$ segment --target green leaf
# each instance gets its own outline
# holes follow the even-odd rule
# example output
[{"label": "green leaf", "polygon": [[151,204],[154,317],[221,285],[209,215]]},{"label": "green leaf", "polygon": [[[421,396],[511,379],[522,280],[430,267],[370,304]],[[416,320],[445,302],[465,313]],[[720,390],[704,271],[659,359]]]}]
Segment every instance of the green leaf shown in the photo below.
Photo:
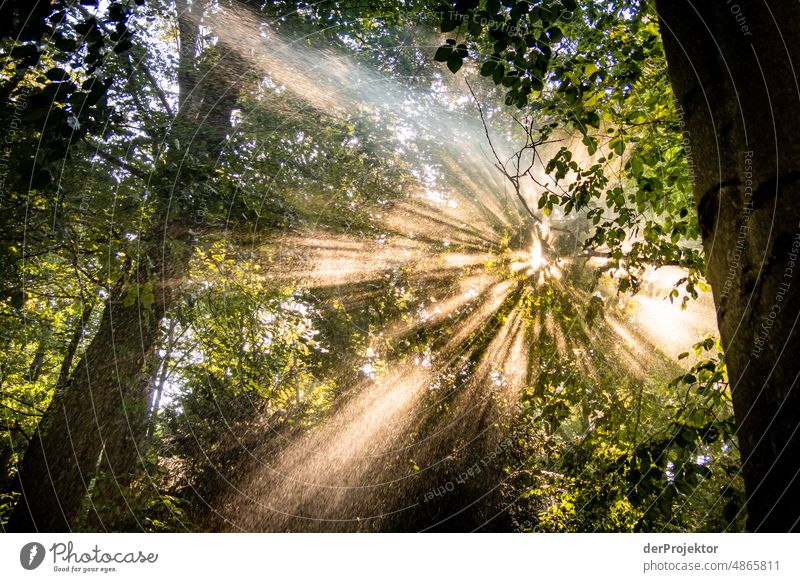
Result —
[{"label": "green leaf", "polygon": [[458,26],[458,22],[448,18],[444,18],[441,23],[440,28],[442,33],[446,33],[455,30]]},{"label": "green leaf", "polygon": [[438,62],[446,62],[451,56],[453,52],[453,47],[449,45],[441,45],[437,50],[434,56],[434,60]]},{"label": "green leaf", "polygon": [[500,84],[505,76],[505,68],[502,63],[498,63],[492,74],[492,78],[495,84]]},{"label": "green leaf", "polygon": [[563,37],[563,33],[560,28],[555,26],[547,30],[548,36],[551,42],[555,43],[559,41]]},{"label": "green leaf", "polygon": [[639,179],[642,175],[644,170],[644,165],[641,158],[637,156],[631,158],[631,172],[635,178]]},{"label": "green leaf", "polygon": [[499,53],[505,50],[508,46],[508,40],[507,36],[503,36],[496,41],[493,48],[494,52]]},{"label": "green leaf", "polygon": [[483,63],[480,70],[480,74],[483,76],[490,76],[499,64],[495,61],[490,60]]},{"label": "green leaf", "polygon": [[15,59],[27,57],[32,57],[39,54],[39,49],[35,45],[29,44],[17,46],[12,49],[9,54],[11,58],[15,58]]},{"label": "green leaf", "polygon": [[116,54],[120,54],[125,52],[132,48],[133,44],[130,40],[124,40],[114,45],[113,49]]},{"label": "green leaf", "polygon": [[587,147],[587,151],[589,155],[594,155],[597,150],[597,140],[593,137],[586,134],[581,142]]},{"label": "green leaf", "polygon": [[456,73],[463,65],[463,59],[458,52],[453,52],[447,60],[447,67],[452,73]]},{"label": "green leaf", "polygon": [[64,69],[56,67],[49,70],[44,74],[49,80],[59,82],[64,80],[68,78],[68,73]]},{"label": "green leaf", "polygon": [[600,116],[594,111],[588,111],[584,119],[584,123],[589,126],[596,127],[594,128],[599,128],[600,120]]}]

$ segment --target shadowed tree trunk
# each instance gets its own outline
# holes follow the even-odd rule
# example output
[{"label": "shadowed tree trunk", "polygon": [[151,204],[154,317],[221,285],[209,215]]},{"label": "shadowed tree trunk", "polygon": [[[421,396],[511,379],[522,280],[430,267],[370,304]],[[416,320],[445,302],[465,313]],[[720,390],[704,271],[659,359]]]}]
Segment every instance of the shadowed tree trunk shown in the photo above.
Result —
[{"label": "shadowed tree trunk", "polygon": [[[67,531],[80,511],[90,482],[94,476],[102,449],[117,451],[126,447],[137,453],[138,418],[147,412],[148,394],[142,392],[139,374],[147,354],[153,349],[161,319],[174,295],[176,278],[156,279],[152,306],[134,299],[149,282],[153,282],[153,275],[142,269],[132,282],[120,282],[113,289],[104,310],[99,328],[64,389],[56,395],[25,454],[19,469],[19,481],[22,495],[9,522],[9,531]],[[187,255],[160,257],[155,253],[149,257],[156,265],[168,263],[168,269],[177,275],[186,269]],[[127,468],[111,467],[121,472]]]},{"label": "shadowed tree trunk", "polygon": [[[196,202],[190,193],[209,176],[221,153],[230,130],[230,117],[238,97],[238,89],[245,67],[238,53],[220,42],[216,47],[222,55],[204,75],[199,66],[197,35],[206,2],[177,0],[180,45],[179,74],[179,108],[167,143],[178,144],[172,160],[179,169],[186,162],[191,171],[156,171],[151,184],[160,184],[159,210],[153,232],[143,240],[143,251],[133,274],[115,285],[105,305],[99,328],[62,391],[53,399],[20,464],[18,482],[22,495],[9,521],[8,531],[69,531],[80,513],[93,477],[104,470],[115,485],[105,501],[117,511],[126,512],[125,488],[140,468],[153,383],[146,377],[145,364],[156,349],[162,321],[175,299],[177,290],[187,273],[193,241],[190,229],[194,216],[190,206]],[[95,513],[89,522],[103,526],[103,515]],[[198,163],[207,170],[198,172]]]},{"label": "shadowed tree trunk", "polygon": [[73,362],[82,338],[85,332],[85,329],[93,310],[93,305],[90,303],[84,303],[84,309],[68,344],[66,353],[61,365],[56,383],[55,394],[62,392],[69,380]]},{"label": "shadowed tree trunk", "polygon": [[800,387],[796,386],[800,369],[800,326],[800,265],[797,261],[800,248],[800,102],[797,74],[800,63],[800,5],[794,0],[761,1],[751,0],[659,0],[657,4],[669,72],[683,122],[704,244],[731,385],[747,495],[748,529],[755,531],[798,531],[800,525]]}]

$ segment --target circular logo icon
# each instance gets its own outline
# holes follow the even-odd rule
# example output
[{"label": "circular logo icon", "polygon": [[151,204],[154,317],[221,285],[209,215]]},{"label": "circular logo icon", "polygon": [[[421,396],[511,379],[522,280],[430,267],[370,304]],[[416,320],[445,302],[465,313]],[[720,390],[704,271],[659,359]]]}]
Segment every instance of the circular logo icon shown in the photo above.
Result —
[{"label": "circular logo icon", "polygon": [[23,546],[20,552],[20,562],[23,568],[27,570],[33,570],[40,566],[45,557],[45,549],[43,545],[37,542],[30,542]]}]

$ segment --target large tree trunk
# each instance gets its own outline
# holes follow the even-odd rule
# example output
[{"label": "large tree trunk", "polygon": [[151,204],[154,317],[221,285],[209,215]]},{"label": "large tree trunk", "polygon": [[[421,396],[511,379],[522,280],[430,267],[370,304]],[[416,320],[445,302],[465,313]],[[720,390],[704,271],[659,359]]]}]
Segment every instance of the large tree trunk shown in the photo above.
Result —
[{"label": "large tree trunk", "polygon": [[800,95],[797,74],[800,69],[800,4],[795,0],[756,1],[752,0],[657,0],[657,6],[672,85],[684,121],[699,217],[732,390],[747,498],[748,528],[752,531],[798,531],[800,524],[800,390],[797,381],[800,368],[800,261],[800,116]]},{"label": "large tree trunk", "polygon": [[[198,34],[206,1],[177,0],[180,45],[179,72],[179,106],[168,143],[177,143],[173,163],[178,169],[191,157],[190,172],[164,176],[152,182],[164,184],[155,228],[144,248],[146,254],[131,281],[121,281],[114,287],[105,307],[98,330],[63,391],[56,395],[20,463],[18,479],[22,495],[8,523],[8,531],[69,531],[79,515],[92,480],[101,471],[114,483],[111,499],[122,513],[126,512],[125,488],[139,468],[150,409],[152,382],[144,376],[144,365],[156,346],[162,320],[175,299],[176,290],[187,274],[193,242],[189,227],[196,215],[195,201],[191,191],[208,178],[223,149],[230,129],[230,117],[238,97],[238,86],[246,69],[239,52],[219,42],[220,58],[205,75],[199,69],[196,51]],[[95,512],[89,522],[102,527],[103,516]],[[202,226],[191,224],[196,231]]]},{"label": "large tree trunk", "polygon": [[[8,524],[8,531],[68,531],[81,510],[90,483],[96,472],[101,452],[107,449],[111,472],[127,475],[131,472],[130,464],[137,461],[143,432],[142,419],[146,419],[149,406],[149,394],[144,390],[140,375],[145,359],[153,350],[162,318],[173,299],[177,282],[187,267],[188,253],[161,255],[161,245],[155,245],[148,258],[155,265],[164,267],[165,277],[161,278],[162,270],[157,267],[152,274],[141,267],[129,283],[119,282],[112,291],[102,316],[99,328],[64,389],[56,394],[26,452],[20,465],[18,479],[22,497],[17,504]],[[148,285],[154,285],[151,303]],[[118,451],[127,451],[129,455],[118,455]]]}]

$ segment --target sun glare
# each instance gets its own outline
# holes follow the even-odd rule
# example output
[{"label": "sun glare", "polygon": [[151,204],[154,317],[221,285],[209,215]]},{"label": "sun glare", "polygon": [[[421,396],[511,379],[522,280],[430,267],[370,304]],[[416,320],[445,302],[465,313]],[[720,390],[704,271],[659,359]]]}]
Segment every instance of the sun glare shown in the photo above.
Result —
[{"label": "sun glare", "polygon": [[538,271],[547,265],[547,261],[543,255],[542,250],[541,242],[537,239],[533,243],[530,254],[529,262],[531,267],[533,271]]}]

